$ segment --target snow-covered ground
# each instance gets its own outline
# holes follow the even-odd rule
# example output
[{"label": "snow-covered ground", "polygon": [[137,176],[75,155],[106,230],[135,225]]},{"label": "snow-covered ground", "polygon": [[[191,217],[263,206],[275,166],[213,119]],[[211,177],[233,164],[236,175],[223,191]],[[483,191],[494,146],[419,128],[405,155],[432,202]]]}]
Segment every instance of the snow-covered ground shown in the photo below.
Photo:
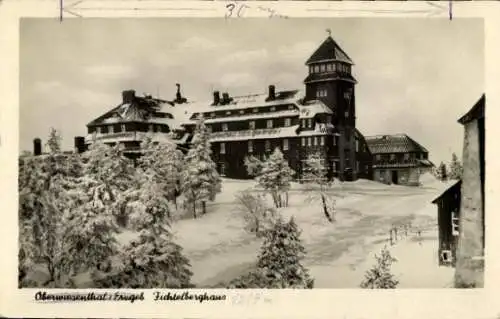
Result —
[{"label": "snow-covered ground", "polygon": [[[386,185],[371,181],[359,180],[355,182],[337,183],[332,192],[337,199],[336,223],[329,223],[324,216],[319,203],[308,203],[299,183],[294,184],[290,193],[289,206],[280,210],[285,217],[294,217],[302,232],[301,236],[308,255],[304,262],[315,279],[315,288],[357,288],[363,279],[365,271],[375,262],[374,253],[378,253],[383,246],[387,245],[398,260],[393,266],[394,273],[400,281],[400,288],[428,288],[449,287],[453,277],[453,269],[437,265],[437,209],[430,202],[449,186],[436,180],[431,176],[424,176],[422,187],[409,187],[393,185]],[[237,192],[254,187],[254,181],[241,181],[224,179],[223,190],[214,203],[208,205],[208,213],[197,219],[185,219],[174,223],[173,228],[178,243],[184,247],[184,251],[191,260],[194,274],[193,280],[196,285],[205,286],[212,286],[235,277],[249,269],[256,259],[261,243],[255,236],[245,232],[234,197]],[[388,241],[390,229],[396,225],[412,224],[409,233],[401,238],[392,247]],[[417,235],[419,229],[421,234]]]}]

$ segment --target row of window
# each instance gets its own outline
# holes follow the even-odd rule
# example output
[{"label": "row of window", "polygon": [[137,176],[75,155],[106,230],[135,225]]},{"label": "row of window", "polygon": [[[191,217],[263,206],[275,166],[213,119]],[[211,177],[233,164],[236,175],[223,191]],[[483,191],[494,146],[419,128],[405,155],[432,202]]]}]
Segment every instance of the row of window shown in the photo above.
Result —
[{"label": "row of window", "polygon": [[[409,158],[416,159],[414,158],[421,159],[425,159],[425,155],[426,154],[422,153],[419,155],[415,156],[415,154],[405,153],[404,152],[403,159],[405,161],[407,161],[411,159]],[[397,157],[396,158],[396,154],[389,154],[389,160],[391,161],[395,161]],[[382,160],[382,156],[381,154],[377,154],[374,158],[378,161]]]},{"label": "row of window", "polygon": [[[247,109],[237,110],[227,110],[224,114],[229,116],[234,115],[240,114],[241,115],[253,113],[266,112],[273,112],[277,111],[276,106],[272,106],[269,108],[262,108],[264,107],[258,108]],[[203,113],[204,118],[216,118],[217,116],[216,112],[205,112],[207,113]],[[288,111],[289,110],[293,110],[295,107],[291,104],[287,106]],[[280,109],[284,109],[281,106]]]},{"label": "row of window", "polygon": [[[247,143],[248,147],[248,153],[253,153],[254,149],[254,144],[253,140],[249,140]],[[289,150],[289,140],[287,139],[283,139],[282,142],[282,149],[286,151],[287,150]],[[220,149],[219,147],[220,154],[226,154],[226,144],[223,142],[220,143]],[[271,149],[271,144],[269,140],[265,140],[265,151],[270,153]]]},{"label": "row of window", "polygon": [[[324,146],[325,144],[325,137],[323,136],[317,136],[313,137],[302,137],[301,140],[301,146],[305,147],[306,146]],[[336,145],[336,136],[334,136],[334,145]]]},{"label": "row of window", "polygon": [[347,64],[343,63],[335,63],[331,62],[333,63],[326,63],[311,65],[309,69],[309,70],[311,74],[316,73],[335,72],[339,72],[350,73],[351,71],[351,66]]},{"label": "row of window", "polygon": [[142,127],[142,128],[143,129],[127,127],[126,124],[119,124],[121,125],[111,124],[113,125],[99,126],[95,127],[95,131],[94,129],[90,129],[89,133],[91,133],[95,132],[98,134],[104,134],[109,133],[109,134],[125,132],[130,131],[139,131],[160,132],[167,132],[168,130],[166,126],[157,124],[149,124],[146,131],[146,127]]},{"label": "row of window", "polygon": [[[269,129],[274,128],[274,126],[275,122],[271,119],[268,119],[266,122],[266,128]],[[251,131],[252,130],[256,129],[256,122],[254,121],[249,121],[248,123],[248,127]],[[292,123],[291,118],[285,118],[284,121],[284,127],[288,127],[292,125]],[[228,124],[226,123],[222,123],[221,127],[222,129],[222,131],[228,131],[229,129]]]}]

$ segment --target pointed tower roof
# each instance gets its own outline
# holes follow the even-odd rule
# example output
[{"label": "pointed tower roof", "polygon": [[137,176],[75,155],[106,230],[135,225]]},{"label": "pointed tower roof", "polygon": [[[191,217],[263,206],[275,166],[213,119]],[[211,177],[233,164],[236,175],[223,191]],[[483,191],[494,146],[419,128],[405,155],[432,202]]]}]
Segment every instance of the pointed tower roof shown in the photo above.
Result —
[{"label": "pointed tower roof", "polygon": [[335,60],[345,62],[350,64],[354,64],[350,57],[340,47],[333,39],[330,35],[326,39],[311,56],[307,61],[306,65],[313,63],[324,61],[328,61]]}]

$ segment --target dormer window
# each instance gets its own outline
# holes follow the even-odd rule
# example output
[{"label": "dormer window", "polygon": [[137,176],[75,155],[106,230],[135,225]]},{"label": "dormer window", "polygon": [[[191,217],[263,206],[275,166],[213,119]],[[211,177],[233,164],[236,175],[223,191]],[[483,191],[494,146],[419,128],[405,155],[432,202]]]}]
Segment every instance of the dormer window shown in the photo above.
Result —
[{"label": "dormer window", "polygon": [[328,96],[327,95],[327,90],[325,89],[318,89],[316,93],[316,97],[319,98]]},{"label": "dormer window", "polygon": [[126,125],[125,124],[121,124],[121,130],[122,132],[126,132]]},{"label": "dormer window", "polygon": [[101,134],[101,127],[96,127],[96,130],[97,134]]},{"label": "dormer window", "polygon": [[267,120],[266,125],[267,128],[273,128],[273,120]]},{"label": "dormer window", "polygon": [[319,73],[320,71],[320,69],[318,65],[315,65],[314,68],[314,73]]},{"label": "dormer window", "polygon": [[222,131],[228,131],[228,127],[227,123],[223,123],[222,126]]},{"label": "dormer window", "polygon": [[329,63],[328,65],[327,63],[327,70],[328,72],[332,72],[333,70],[333,63]]},{"label": "dormer window", "polygon": [[310,119],[307,119],[307,126],[308,128],[312,128],[313,126],[312,118],[308,118]]},{"label": "dormer window", "polygon": [[272,112],[276,111],[276,107],[274,106],[273,105],[270,109],[271,113]]},{"label": "dormer window", "polygon": [[153,124],[149,124],[148,126],[148,130],[149,132],[153,132]]},{"label": "dormer window", "polygon": [[254,130],[255,128],[255,121],[250,121],[249,124],[249,129]]},{"label": "dormer window", "polygon": [[258,108],[254,108],[253,111],[253,113],[258,113]]},{"label": "dormer window", "polygon": [[285,118],[284,126],[286,127],[291,126],[291,119],[289,118]]},{"label": "dormer window", "polygon": [[215,118],[216,116],[215,112],[211,112],[213,113],[210,113],[210,117]]},{"label": "dormer window", "polygon": [[109,133],[112,133],[110,134],[114,133],[114,126],[112,125],[110,125],[109,129]]}]

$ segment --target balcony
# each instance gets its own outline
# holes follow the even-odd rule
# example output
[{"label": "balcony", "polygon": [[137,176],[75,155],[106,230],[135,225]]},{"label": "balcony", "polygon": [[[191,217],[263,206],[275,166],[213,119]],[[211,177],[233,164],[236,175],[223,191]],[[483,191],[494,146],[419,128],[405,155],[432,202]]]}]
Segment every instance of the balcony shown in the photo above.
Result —
[{"label": "balcony", "polygon": [[295,124],[295,126],[275,128],[250,130],[232,131],[216,132],[211,134],[210,139],[211,142],[236,141],[240,141],[258,139],[268,139],[290,137],[297,137],[297,130],[299,126]]}]

